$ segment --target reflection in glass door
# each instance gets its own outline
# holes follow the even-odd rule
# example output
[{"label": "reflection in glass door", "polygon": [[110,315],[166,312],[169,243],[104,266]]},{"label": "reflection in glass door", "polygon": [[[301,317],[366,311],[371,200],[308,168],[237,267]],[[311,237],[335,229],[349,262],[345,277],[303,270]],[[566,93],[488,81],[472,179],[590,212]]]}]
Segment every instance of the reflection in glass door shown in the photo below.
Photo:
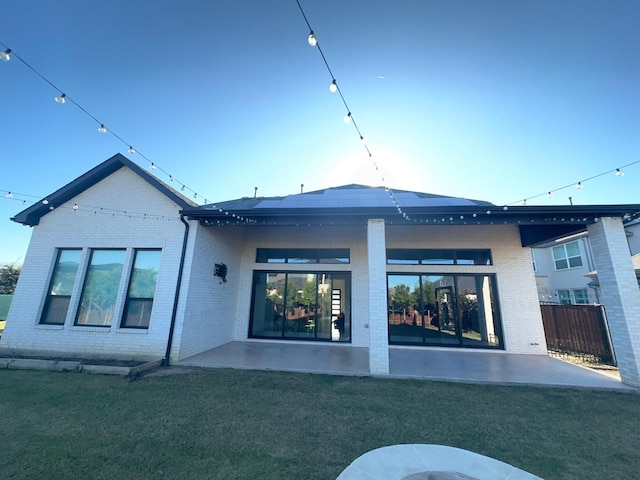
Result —
[{"label": "reflection in glass door", "polygon": [[492,275],[420,275],[415,274],[401,275],[389,274],[388,278],[389,332],[389,342],[395,344],[433,345],[473,347],[501,347],[500,334],[500,323],[495,292],[494,279]]},{"label": "reflection in glass door", "polygon": [[303,272],[279,273],[255,272],[253,290],[250,329],[250,337],[298,339],[329,341],[350,341],[350,273],[329,273]]}]

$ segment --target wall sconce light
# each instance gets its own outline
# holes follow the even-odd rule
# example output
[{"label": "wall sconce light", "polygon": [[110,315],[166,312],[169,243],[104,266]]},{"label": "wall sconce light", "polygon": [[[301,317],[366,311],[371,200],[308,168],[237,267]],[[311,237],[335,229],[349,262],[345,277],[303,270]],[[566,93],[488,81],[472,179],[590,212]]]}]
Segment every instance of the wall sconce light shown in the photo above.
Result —
[{"label": "wall sconce light", "polygon": [[215,264],[214,275],[221,278],[223,282],[226,282],[227,270],[227,266],[224,264]]}]

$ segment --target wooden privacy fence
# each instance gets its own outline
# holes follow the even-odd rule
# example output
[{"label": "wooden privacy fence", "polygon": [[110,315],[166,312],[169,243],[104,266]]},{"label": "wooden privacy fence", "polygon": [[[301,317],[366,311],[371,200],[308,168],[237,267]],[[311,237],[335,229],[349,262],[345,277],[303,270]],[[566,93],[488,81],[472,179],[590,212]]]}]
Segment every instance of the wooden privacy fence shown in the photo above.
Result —
[{"label": "wooden privacy fence", "polygon": [[573,305],[541,304],[541,310],[548,351],[559,354],[579,357],[587,361],[615,366],[616,362],[611,343],[603,305]]}]

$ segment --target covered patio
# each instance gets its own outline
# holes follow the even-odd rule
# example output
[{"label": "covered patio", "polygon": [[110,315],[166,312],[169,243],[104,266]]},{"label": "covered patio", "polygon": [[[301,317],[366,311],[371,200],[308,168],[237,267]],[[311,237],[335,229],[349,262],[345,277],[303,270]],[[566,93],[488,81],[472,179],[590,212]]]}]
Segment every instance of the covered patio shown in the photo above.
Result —
[{"label": "covered patio", "polygon": [[[482,351],[389,347],[389,377],[430,380],[509,385],[529,385],[608,389],[627,391],[637,391],[614,377],[543,355],[510,354],[500,351]],[[350,347],[343,345],[323,345],[307,343],[289,343],[254,341],[241,342],[231,342],[180,361],[173,365],[206,368],[227,368],[284,371],[338,375],[369,376],[369,349],[364,347]]]}]

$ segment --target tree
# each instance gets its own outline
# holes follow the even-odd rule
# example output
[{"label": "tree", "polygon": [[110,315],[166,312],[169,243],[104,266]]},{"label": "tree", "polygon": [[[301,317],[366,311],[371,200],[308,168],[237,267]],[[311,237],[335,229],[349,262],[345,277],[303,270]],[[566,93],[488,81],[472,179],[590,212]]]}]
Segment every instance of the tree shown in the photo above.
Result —
[{"label": "tree", "polygon": [[15,290],[21,271],[22,267],[15,264],[8,264],[0,267],[0,294],[13,294]]}]

